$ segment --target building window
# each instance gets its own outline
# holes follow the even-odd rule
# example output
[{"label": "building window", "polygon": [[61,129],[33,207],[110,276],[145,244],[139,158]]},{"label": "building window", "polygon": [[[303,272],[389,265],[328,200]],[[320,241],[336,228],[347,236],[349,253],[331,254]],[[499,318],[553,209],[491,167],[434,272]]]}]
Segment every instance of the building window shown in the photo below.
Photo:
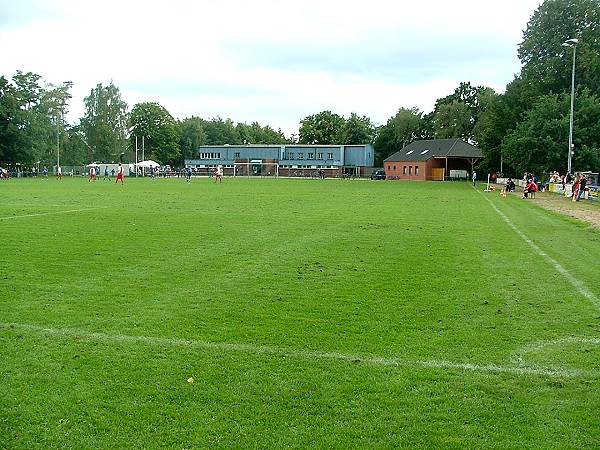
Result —
[{"label": "building window", "polygon": [[407,171],[407,166],[403,166],[403,175],[406,175]]},{"label": "building window", "polygon": [[415,175],[417,175],[418,177],[419,173],[419,166],[415,166]]},{"label": "building window", "polygon": [[289,153],[289,158],[287,159],[294,159],[294,153],[292,152]]},{"label": "building window", "polygon": [[393,168],[394,172],[396,170],[396,166],[394,164]]},{"label": "building window", "polygon": [[304,157],[304,156],[303,152],[299,152],[298,155],[298,159],[303,159]]},{"label": "building window", "polygon": [[323,153],[318,153],[317,156],[318,154],[317,159],[321,160],[322,158],[323,160]]},{"label": "building window", "polygon": [[235,158],[240,158],[240,152],[235,152]]},{"label": "building window", "polygon": [[308,159],[313,160],[314,158],[314,153],[310,153],[309,151],[308,155]]},{"label": "building window", "polygon": [[409,166],[409,175],[412,175],[412,166]]},{"label": "building window", "polygon": [[333,159],[333,153],[328,153],[328,159]]}]

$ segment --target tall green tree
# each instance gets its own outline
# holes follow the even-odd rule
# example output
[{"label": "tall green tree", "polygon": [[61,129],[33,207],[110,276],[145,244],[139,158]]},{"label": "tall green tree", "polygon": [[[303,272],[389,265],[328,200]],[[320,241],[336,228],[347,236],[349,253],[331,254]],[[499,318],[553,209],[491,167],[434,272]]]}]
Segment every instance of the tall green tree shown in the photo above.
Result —
[{"label": "tall green tree", "polygon": [[[539,98],[527,113],[525,118],[503,141],[501,148],[506,164],[513,174],[519,174],[525,171],[532,171],[541,174],[556,170],[562,173],[566,172],[569,122],[570,94],[548,94]],[[584,90],[581,94],[575,112],[575,126],[578,131],[574,136],[575,150],[573,160],[573,167],[575,171],[589,170],[596,171],[600,168],[600,99],[588,90]]]},{"label": "tall green tree", "polygon": [[495,93],[492,89],[481,86],[473,86],[468,82],[461,82],[452,94],[437,100],[432,117],[434,126],[435,136],[438,138],[460,138],[470,141],[474,141],[474,131],[480,116],[483,112],[488,102],[487,99]]},{"label": "tall green tree", "polygon": [[239,141],[243,144],[282,144],[286,142],[285,137],[281,131],[282,130],[276,131],[269,126],[262,126],[256,121],[249,125],[245,123],[237,123],[234,130],[238,133]]},{"label": "tall green tree", "polygon": [[[545,0],[533,14],[527,25],[518,53],[523,65],[521,72],[507,87],[504,94],[498,98],[485,122],[475,133],[481,141],[481,148],[489,155],[496,155],[486,160],[490,165],[495,159],[497,171],[500,154],[498,148],[508,152],[515,147],[515,143],[518,139],[525,161],[517,164],[514,154],[508,154],[515,171],[511,173],[505,164],[504,172],[517,176],[526,164],[531,171],[537,166],[541,170],[556,164],[551,170],[566,170],[567,150],[562,150],[562,160],[553,162],[553,156],[528,145],[539,145],[539,140],[524,138],[533,120],[541,114],[540,100],[548,107],[555,103],[544,97],[555,94],[570,100],[573,49],[562,45],[568,39],[575,38],[579,40],[577,47],[575,137],[576,146],[575,158],[581,166],[594,165],[594,136],[586,135],[587,142],[577,142],[583,131],[577,124],[585,123],[589,110],[578,108],[580,102],[598,95],[600,87],[600,3],[596,0]],[[562,122],[563,131],[552,136],[562,139],[557,145],[567,147],[569,108],[555,109],[564,115]],[[499,136],[503,144],[498,145]]]},{"label": "tall green tree", "polygon": [[454,101],[451,103],[444,103],[437,108],[434,121],[435,127],[435,137],[439,139],[450,138],[461,138],[465,140],[469,140],[471,136],[473,127],[471,120],[471,112],[469,108],[466,104],[459,101]]},{"label": "tall green tree", "polygon": [[23,148],[24,135],[21,131],[26,125],[26,116],[21,108],[21,103],[18,96],[17,90],[13,84],[2,75],[0,78],[0,162],[7,163],[12,163],[19,162],[23,156],[21,152]]},{"label": "tall green tree", "polygon": [[65,82],[58,85],[47,84],[43,88],[40,84],[41,77],[30,72],[24,73],[18,70],[13,78],[13,83],[9,82],[5,77],[1,77],[0,88],[0,159],[10,163],[19,162],[29,164],[39,162],[56,162],[58,158],[61,135],[65,129],[65,116],[71,96],[70,91],[73,83]]},{"label": "tall green tree", "polygon": [[381,126],[374,141],[375,159],[375,164],[379,166],[382,165],[384,159],[396,152],[416,139],[427,139],[432,137],[431,132],[431,124],[428,117],[416,108],[400,108],[394,116],[388,120],[386,124]]},{"label": "tall green tree", "polygon": [[571,72],[572,50],[563,46],[565,40],[575,38],[579,40],[577,47],[577,84],[582,87],[587,87],[593,95],[600,93],[600,2],[596,0],[545,0],[533,14],[527,25],[522,42],[519,47],[518,54],[523,65],[522,77],[535,87],[534,96],[568,91],[571,84]]},{"label": "tall green tree", "polygon": [[301,120],[299,132],[299,144],[321,144],[325,145],[332,144],[339,144],[344,141],[345,118],[329,111],[324,111],[317,114],[310,115]]},{"label": "tall green tree", "polygon": [[[575,113],[575,121],[574,126],[577,131],[574,135],[574,153],[572,163],[575,171],[587,171],[600,172],[600,94],[593,94],[591,89],[585,89],[580,92]],[[567,143],[563,141],[563,156],[562,160],[564,165],[564,155],[566,152]]]},{"label": "tall green tree", "polygon": [[84,98],[85,110],[84,116],[81,120],[81,127],[87,143],[93,150],[93,160],[105,162],[118,161],[121,153],[127,152],[127,126],[128,122],[126,102],[121,99],[120,91],[111,81],[107,87],[100,84],[93,88],[88,96]]},{"label": "tall green tree", "polygon": [[40,102],[42,92],[42,88],[40,84],[41,76],[30,72],[24,73],[18,69],[12,79],[14,83],[19,104],[23,106],[24,109],[29,110],[39,104]]},{"label": "tall green tree", "polygon": [[243,143],[242,139],[240,136],[239,131],[236,130],[234,122],[230,119],[223,119],[218,116],[210,120],[204,121],[203,125],[207,138],[207,145],[223,145],[227,144],[234,145]]},{"label": "tall green tree", "polygon": [[207,136],[203,124],[204,121],[198,117],[193,116],[178,123],[179,129],[181,155],[182,159],[189,159],[193,156],[193,151],[200,146],[207,144]]},{"label": "tall green tree", "polygon": [[175,120],[167,110],[159,104],[154,102],[139,103],[134,106],[130,115],[131,139],[140,138],[144,135],[145,153],[145,159],[153,159],[162,164],[180,165],[182,162],[181,157],[179,128]]},{"label": "tall green tree", "polygon": [[[47,122],[42,123],[40,136],[46,136],[47,148],[39,149],[39,153],[36,152],[36,159],[59,162],[61,136],[64,137],[66,126],[65,117],[68,111],[68,106],[69,102],[72,97],[70,91],[73,84],[70,80],[57,85],[48,84],[42,94],[40,105],[40,113],[51,121],[51,128],[47,128]],[[56,131],[56,148],[54,145],[54,137]]]},{"label": "tall green tree", "polygon": [[369,117],[365,116],[360,116],[353,112],[347,120],[344,126],[342,143],[348,145],[373,143],[376,133],[376,128]]},{"label": "tall green tree", "polygon": [[85,165],[92,157],[91,148],[88,147],[80,125],[71,126],[67,124],[61,139],[61,164],[68,165]]},{"label": "tall green tree", "polygon": [[540,98],[528,112],[524,120],[517,125],[516,129],[507,135],[502,144],[502,153],[505,163],[513,174],[522,174],[526,172],[547,173],[562,166],[561,162],[564,158],[560,157],[567,151],[563,151],[567,136],[568,124],[568,119],[565,113],[569,107],[568,97],[564,95],[552,94]]}]

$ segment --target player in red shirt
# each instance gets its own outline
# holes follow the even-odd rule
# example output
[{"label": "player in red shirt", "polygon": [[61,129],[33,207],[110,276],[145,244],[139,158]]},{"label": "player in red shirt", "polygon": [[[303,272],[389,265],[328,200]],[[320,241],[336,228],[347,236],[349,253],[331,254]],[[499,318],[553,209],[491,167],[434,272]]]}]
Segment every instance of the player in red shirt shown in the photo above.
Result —
[{"label": "player in red shirt", "polygon": [[122,164],[123,163],[119,163],[118,171],[117,172],[116,183],[120,182],[118,181],[120,180],[123,185],[124,183],[124,170]]}]

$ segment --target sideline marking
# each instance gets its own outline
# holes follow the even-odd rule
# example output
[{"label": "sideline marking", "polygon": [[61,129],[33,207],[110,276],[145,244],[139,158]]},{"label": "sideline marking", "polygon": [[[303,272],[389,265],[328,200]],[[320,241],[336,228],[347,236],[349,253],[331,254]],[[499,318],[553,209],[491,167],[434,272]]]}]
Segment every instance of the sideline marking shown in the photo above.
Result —
[{"label": "sideline marking", "polygon": [[374,356],[351,355],[334,352],[316,352],[255,345],[251,344],[236,344],[221,342],[211,342],[194,340],[111,334],[66,328],[48,328],[31,324],[15,323],[0,323],[0,328],[24,330],[45,334],[73,338],[83,338],[91,340],[106,342],[113,342],[140,343],[155,346],[187,347],[204,350],[218,350],[256,354],[261,354],[303,359],[318,359],[367,364],[378,366],[388,366],[413,368],[452,369],[476,372],[557,377],[587,377],[596,378],[600,377],[600,371],[558,368],[530,367],[514,367],[491,364],[484,365],[467,363],[461,363],[442,360],[407,360]]},{"label": "sideline marking", "polygon": [[492,207],[513,230],[537,253],[544,258],[560,273],[585,297],[596,306],[596,308],[600,310],[600,300],[592,292],[588,290],[584,284],[572,275],[557,261],[545,252],[512,223],[508,217],[503,212],[498,209],[494,203],[481,192],[473,188],[485,198]]},{"label": "sideline marking", "polygon": [[24,215],[14,216],[0,217],[0,221],[7,220],[23,218],[32,217],[63,214],[70,213],[88,211],[92,210],[105,209],[110,207],[95,207],[93,208],[74,209],[72,210],[58,211],[41,213],[37,213]]}]

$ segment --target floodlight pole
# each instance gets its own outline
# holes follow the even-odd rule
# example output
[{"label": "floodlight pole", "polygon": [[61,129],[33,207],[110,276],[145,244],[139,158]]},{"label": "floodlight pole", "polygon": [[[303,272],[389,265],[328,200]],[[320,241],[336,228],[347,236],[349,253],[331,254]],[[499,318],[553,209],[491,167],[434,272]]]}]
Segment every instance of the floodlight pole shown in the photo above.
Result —
[{"label": "floodlight pole", "polygon": [[135,176],[137,179],[138,175],[138,139],[136,135],[135,138],[135,162],[136,160],[135,169]]},{"label": "floodlight pole", "polygon": [[59,117],[57,114],[57,171],[60,166],[60,151],[59,138],[60,134],[59,125]]},{"label": "floodlight pole", "polygon": [[576,57],[576,48],[578,43],[578,39],[569,39],[562,45],[564,46],[573,48],[572,69],[572,79],[571,94],[570,117],[569,138],[568,149],[567,172],[571,173],[572,168],[573,140],[574,111],[575,89],[575,79]]}]

